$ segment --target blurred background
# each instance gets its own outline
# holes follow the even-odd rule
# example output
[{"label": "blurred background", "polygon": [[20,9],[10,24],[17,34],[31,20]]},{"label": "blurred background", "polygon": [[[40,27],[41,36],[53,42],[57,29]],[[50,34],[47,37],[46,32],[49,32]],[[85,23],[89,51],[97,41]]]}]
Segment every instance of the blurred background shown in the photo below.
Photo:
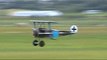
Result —
[{"label": "blurred background", "polygon": [[[32,59],[79,59],[80,57],[80,60],[83,59],[107,59],[107,0],[0,0],[0,59],[17,59],[15,58],[22,59],[27,59],[27,58],[31,60]],[[51,27],[56,29],[63,30],[69,30],[69,27],[72,25],[77,25],[79,28],[79,30],[77,34],[67,36],[63,37],[60,37],[56,40],[54,40],[46,38],[42,39],[46,41],[46,46],[42,48],[38,47],[34,47],[31,42],[35,39],[32,35],[32,22],[29,20],[42,20],[55,21],[62,24],[56,24]]]},{"label": "blurred background", "polygon": [[73,12],[81,12],[89,10],[97,10],[105,12],[104,11],[106,12],[107,10],[107,0],[0,0],[0,7],[1,11],[3,9],[17,9],[32,10],[59,10],[63,12],[69,13],[70,11],[70,13]]},{"label": "blurred background", "polygon": [[[10,20],[14,19],[12,20],[23,20],[22,23],[25,19],[26,21],[29,20],[35,19],[50,20],[80,20],[78,21],[82,20],[91,20],[89,21],[88,21],[89,25],[107,25],[106,23],[107,23],[105,20],[107,19],[107,0],[0,0],[0,18],[1,18],[0,20],[6,20],[5,21],[8,19]],[[80,22],[76,23],[74,22],[72,23],[77,24],[81,26],[86,26],[87,23],[86,23],[87,21],[84,23]],[[0,24],[1,25],[5,24],[3,21],[1,21]],[[96,21],[91,21],[93,20],[97,20],[98,23],[94,22]],[[9,21],[7,24],[11,24],[13,22],[9,23]],[[99,20],[103,20],[104,21],[99,21]],[[98,24],[99,23],[101,24]]]}]

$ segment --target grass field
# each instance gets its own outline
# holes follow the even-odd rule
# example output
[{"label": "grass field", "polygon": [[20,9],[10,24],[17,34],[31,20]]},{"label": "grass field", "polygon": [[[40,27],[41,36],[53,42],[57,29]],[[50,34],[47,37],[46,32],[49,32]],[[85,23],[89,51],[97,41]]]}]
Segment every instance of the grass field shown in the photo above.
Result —
[{"label": "grass field", "polygon": [[[62,30],[68,30],[70,26],[70,25],[74,24],[78,25],[79,29],[79,32],[77,34],[66,36],[62,36],[60,37],[56,40],[49,39],[47,38],[42,39],[45,40],[46,44],[46,46],[44,47],[40,47],[38,46],[36,47],[32,45],[32,41],[35,39],[32,35],[31,24],[30,19],[24,18],[1,18],[0,21],[0,59],[17,59],[24,60],[22,59],[30,60],[34,59],[53,60],[65,60],[69,59],[80,60],[87,60],[91,59],[92,60],[96,59],[100,60],[107,59],[107,20],[105,19],[101,20],[94,19],[96,20],[86,19],[87,18],[78,20],[77,19],[71,20],[70,19],[66,20],[60,20],[63,18],[55,18],[57,19],[51,18],[52,19],[62,24],[57,24],[52,27],[55,28]],[[15,23],[21,23],[19,22],[28,23],[28,25],[26,26],[19,26]]]}]

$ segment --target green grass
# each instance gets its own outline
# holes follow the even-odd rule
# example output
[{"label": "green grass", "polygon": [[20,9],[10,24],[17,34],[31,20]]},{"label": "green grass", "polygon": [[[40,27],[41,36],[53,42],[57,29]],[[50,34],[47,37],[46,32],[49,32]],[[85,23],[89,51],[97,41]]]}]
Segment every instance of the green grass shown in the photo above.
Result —
[{"label": "green grass", "polygon": [[[107,39],[106,41],[107,37],[106,38],[107,34],[107,28],[105,27],[81,27],[79,28],[79,32],[78,34],[60,37],[56,40],[52,40],[47,38],[42,39],[45,40],[46,44],[46,46],[41,48],[42,47],[36,47],[32,45],[32,42],[34,38],[32,36],[32,31],[31,33],[30,27],[26,27],[23,31],[23,29],[19,27],[20,28],[13,27],[5,28],[1,27],[2,32],[0,32],[0,59],[107,59]],[[21,33],[11,33],[11,31],[18,32],[23,32]],[[6,34],[4,30],[8,29],[6,30],[10,29],[9,30]],[[90,29],[87,33],[86,30],[87,30]]]},{"label": "green grass", "polygon": [[[95,17],[94,18],[89,16],[90,17],[80,18],[73,18],[73,20],[70,16],[69,18],[63,17],[56,17],[50,18],[52,17],[44,18],[46,17],[40,18],[36,18],[40,20],[42,19],[49,20],[53,20],[58,22],[60,23],[55,25],[52,27],[61,30],[68,30],[71,25],[76,24],[79,28],[79,32],[77,34],[65,36],[60,36],[57,40],[53,40],[48,38],[41,39],[45,41],[46,45],[43,47],[36,46],[38,47],[36,47],[32,45],[32,41],[35,39],[32,35],[32,25],[30,21],[28,20],[32,20],[35,18],[30,18],[20,17],[22,18],[16,17],[0,17],[0,59],[11,59],[16,60],[14,59],[24,60],[22,59],[29,60],[39,59],[46,60],[71,60],[69,59],[76,60],[88,60],[86,59],[95,60],[100,60],[107,59],[107,21],[105,17],[100,19]],[[15,24],[17,23],[26,23],[29,25],[27,26],[19,26]]]}]

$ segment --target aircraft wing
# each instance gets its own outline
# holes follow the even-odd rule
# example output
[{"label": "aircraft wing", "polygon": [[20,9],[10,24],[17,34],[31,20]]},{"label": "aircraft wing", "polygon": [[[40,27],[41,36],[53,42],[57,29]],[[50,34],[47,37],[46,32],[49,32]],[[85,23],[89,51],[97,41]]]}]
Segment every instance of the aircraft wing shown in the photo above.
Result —
[{"label": "aircraft wing", "polygon": [[29,20],[35,23],[58,23],[54,21],[49,21],[39,20]]}]

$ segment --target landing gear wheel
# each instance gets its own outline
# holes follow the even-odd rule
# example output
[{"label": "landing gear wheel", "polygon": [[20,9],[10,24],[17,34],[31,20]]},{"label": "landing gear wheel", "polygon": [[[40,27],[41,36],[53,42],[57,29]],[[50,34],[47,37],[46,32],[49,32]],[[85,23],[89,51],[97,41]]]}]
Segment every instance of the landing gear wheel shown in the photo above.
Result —
[{"label": "landing gear wheel", "polygon": [[38,45],[38,41],[36,40],[34,40],[33,43],[34,46],[37,46]]},{"label": "landing gear wheel", "polygon": [[40,41],[39,44],[40,47],[44,47],[45,43],[44,41]]}]

